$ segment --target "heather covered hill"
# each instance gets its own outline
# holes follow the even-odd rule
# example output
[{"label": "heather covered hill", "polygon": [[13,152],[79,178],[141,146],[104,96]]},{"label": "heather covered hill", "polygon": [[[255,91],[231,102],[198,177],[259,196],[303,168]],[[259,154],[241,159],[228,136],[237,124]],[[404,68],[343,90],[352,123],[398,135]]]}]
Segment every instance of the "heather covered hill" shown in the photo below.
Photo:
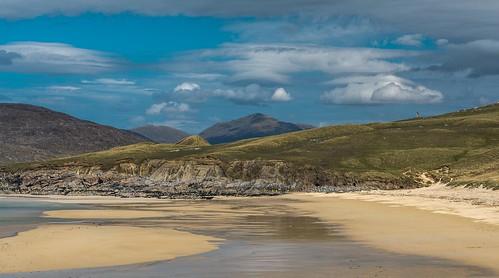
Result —
[{"label": "heather covered hill", "polygon": [[46,159],[61,156],[65,156],[108,149],[114,147],[150,141],[142,136],[132,132],[78,119],[63,113],[57,112],[41,107],[23,104],[0,104],[0,163],[8,163]]}]

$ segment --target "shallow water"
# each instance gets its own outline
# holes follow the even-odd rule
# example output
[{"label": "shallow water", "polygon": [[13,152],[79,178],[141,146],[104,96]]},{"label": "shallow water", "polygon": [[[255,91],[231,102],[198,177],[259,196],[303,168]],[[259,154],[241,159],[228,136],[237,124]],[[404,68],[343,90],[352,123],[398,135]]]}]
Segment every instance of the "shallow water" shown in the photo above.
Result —
[{"label": "shallow water", "polygon": [[[127,220],[119,219],[66,220],[72,222],[106,224],[104,225],[124,224],[143,227],[167,227],[226,239],[216,251],[160,262],[103,268],[56,271],[5,275],[0,277],[173,277],[301,277],[306,276],[314,277],[493,277],[493,273],[487,270],[450,261],[435,258],[398,254],[372,248],[351,240],[343,231],[341,226],[329,224],[287,206],[286,201],[275,199],[243,199],[237,200],[185,201],[166,201],[162,203],[127,204],[101,206],[81,206],[77,208],[157,210],[168,212],[165,217]],[[5,201],[0,199],[0,230],[11,231],[21,228],[25,229],[43,223],[61,223],[65,220],[38,217],[41,211],[50,209],[67,209],[75,206],[46,203],[38,203],[31,200]]]},{"label": "shallow water", "polygon": [[6,199],[0,199],[0,238],[14,235],[18,232],[33,228],[34,226],[48,222],[48,219],[40,217],[43,211],[79,207],[76,205],[65,205],[54,203],[42,202],[29,199],[20,199],[16,200]]}]

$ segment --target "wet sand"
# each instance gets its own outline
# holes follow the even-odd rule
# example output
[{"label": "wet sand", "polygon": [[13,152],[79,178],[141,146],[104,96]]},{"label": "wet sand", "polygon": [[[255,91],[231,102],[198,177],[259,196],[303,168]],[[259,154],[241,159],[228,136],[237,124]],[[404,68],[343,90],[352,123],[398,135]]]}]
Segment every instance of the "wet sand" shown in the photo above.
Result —
[{"label": "wet sand", "polygon": [[331,223],[341,224],[344,228],[346,233],[354,239],[367,245],[398,253],[438,257],[493,269],[499,273],[499,226],[485,223],[478,223],[472,219],[454,215],[436,213],[408,206],[382,204],[377,202],[355,199],[355,193],[348,193],[347,195],[337,194],[294,194],[284,197],[291,201],[301,201],[295,203],[290,202],[290,206],[303,210],[308,211],[313,215]]},{"label": "wet sand", "polygon": [[150,218],[166,216],[164,212],[158,211],[132,210],[128,210],[124,209],[120,210],[107,209],[97,210],[92,210],[55,210],[42,212],[44,217],[54,218],[73,219],[123,219],[146,218]]},{"label": "wet sand", "polygon": [[16,236],[0,239],[0,273],[42,271],[62,269],[99,267],[131,264],[147,262],[169,260],[181,256],[186,256],[209,251],[216,249],[216,238],[168,229],[156,229],[125,226],[70,225],[69,225],[42,225],[32,230],[21,232]]},{"label": "wet sand", "polygon": [[[85,197],[81,206],[48,211],[52,217],[42,217],[44,221],[60,223],[78,221],[78,225],[59,224],[43,225],[34,230],[20,233],[16,238],[45,227],[108,227],[117,229],[109,232],[109,236],[118,236],[121,242],[130,242],[138,236],[126,233],[128,228],[162,231],[165,243],[158,243],[159,239],[147,246],[140,244],[136,254],[142,261],[110,262],[106,267],[62,265],[58,271],[12,274],[0,277],[214,277],[302,277],[308,275],[315,277],[329,277],[333,274],[342,277],[470,277],[494,277],[492,261],[498,259],[492,252],[499,253],[494,245],[495,239],[489,240],[482,231],[469,230],[470,225],[483,225],[482,229],[490,235],[497,236],[497,230],[490,230],[489,225],[450,215],[435,214],[411,207],[392,207],[388,205],[358,200],[345,200],[330,194],[295,194],[285,196],[254,198],[223,198],[216,200],[168,200],[93,198]],[[177,244],[177,236],[171,237],[168,232],[185,232],[191,236],[203,235],[209,238],[223,238],[217,250],[208,253],[196,252],[171,260],[145,257],[155,248],[169,246],[168,240]],[[117,253],[126,254],[131,249],[121,249],[114,246],[106,246],[107,257]],[[47,246],[57,246],[61,243],[55,239],[47,241],[45,231],[39,241]],[[69,236],[67,229],[57,237],[69,241],[84,235]],[[462,252],[468,246],[471,252],[465,250],[464,257],[448,255],[453,252]],[[51,258],[58,258],[65,255],[56,251]],[[191,240],[181,246],[194,247]],[[161,216],[153,217],[145,216],[160,212]],[[99,263],[108,258],[96,256]],[[79,203],[71,197],[69,203]],[[474,232],[468,237],[464,237],[467,232]],[[462,221],[450,220],[446,218],[456,218]],[[95,243],[106,239],[94,239]],[[16,271],[29,271],[21,268]],[[463,241],[456,244],[451,241]],[[18,256],[26,256],[26,252]]]}]

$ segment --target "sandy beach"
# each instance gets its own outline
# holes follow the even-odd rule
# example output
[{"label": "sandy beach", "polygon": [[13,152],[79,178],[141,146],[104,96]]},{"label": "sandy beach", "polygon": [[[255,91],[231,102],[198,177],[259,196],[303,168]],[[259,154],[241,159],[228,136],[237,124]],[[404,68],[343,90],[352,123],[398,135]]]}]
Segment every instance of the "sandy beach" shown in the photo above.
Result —
[{"label": "sandy beach", "polygon": [[0,239],[0,273],[41,271],[62,269],[99,267],[132,264],[148,262],[169,260],[181,256],[186,256],[210,251],[216,249],[216,238],[206,236],[202,236],[170,229],[157,229],[120,226],[74,225],[44,225],[31,230],[19,233],[17,236]]},{"label": "sandy beach", "polygon": [[[236,203],[200,201],[194,202],[186,200],[182,201],[149,199],[124,199],[108,197],[79,197],[27,196],[42,201],[77,204],[93,204],[92,208],[83,209],[50,210],[43,213],[44,218],[73,219],[77,220],[124,219],[147,221],[156,225],[165,225],[172,220],[153,219],[157,217],[172,217],[184,227],[197,227],[192,217],[211,219],[229,223],[244,215],[265,215],[265,211],[253,209],[252,204],[265,204],[273,206],[287,206],[298,215],[310,215],[330,224],[339,225],[342,233],[363,245],[401,254],[440,258],[493,270],[499,273],[499,251],[498,192],[482,189],[450,188],[440,184],[435,184],[431,187],[409,190],[357,192],[337,194],[300,193],[271,197],[247,198],[218,198],[224,201],[231,201]],[[209,251],[216,248],[215,238],[173,230],[174,225],[161,228],[142,228],[126,226],[66,225],[44,225],[21,233],[17,236],[0,240],[0,272],[47,270],[120,265],[171,259]],[[211,220],[208,229],[229,228],[224,224],[216,224]],[[235,210],[233,204],[246,205]],[[43,259],[49,257],[63,258],[55,260]],[[86,259],[80,259],[82,253]]]},{"label": "sandy beach", "polygon": [[[451,201],[444,198],[444,190],[438,198],[418,196],[415,192],[428,192],[434,189],[424,189],[411,191],[416,195],[410,196],[408,190],[379,192],[372,192],[337,194],[294,194],[284,197],[298,202],[290,202],[290,206],[309,212],[313,215],[331,223],[337,223],[343,225],[346,233],[354,239],[370,246],[398,253],[438,257],[493,269],[499,273],[499,225],[494,224],[497,216],[497,207],[485,205],[473,205],[464,199],[460,201],[455,200]],[[481,215],[484,210],[489,213]],[[440,189],[451,191],[455,189]]]}]

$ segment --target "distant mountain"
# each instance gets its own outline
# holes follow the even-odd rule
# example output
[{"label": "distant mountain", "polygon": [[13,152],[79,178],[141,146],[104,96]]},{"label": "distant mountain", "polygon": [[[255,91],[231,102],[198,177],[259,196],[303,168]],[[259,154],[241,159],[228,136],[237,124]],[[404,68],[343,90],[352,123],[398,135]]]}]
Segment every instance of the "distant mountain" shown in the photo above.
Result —
[{"label": "distant mountain", "polygon": [[279,121],[269,116],[259,113],[258,113],[230,121],[216,124],[200,133],[200,136],[204,138],[212,144],[224,143],[231,142],[243,139],[273,135],[281,134],[296,131],[313,128],[313,126],[307,125],[297,124]]},{"label": "distant mountain", "polygon": [[114,128],[75,118],[66,114],[57,112],[41,107],[23,104],[0,104],[0,164],[5,163],[30,161],[103,150],[118,146],[133,144],[150,140],[133,132]]},{"label": "distant mountain", "polygon": [[166,126],[146,125],[148,126],[137,127],[139,128],[132,129],[132,131],[148,138],[158,143],[175,143],[189,136],[189,134],[177,129],[170,127]]}]

